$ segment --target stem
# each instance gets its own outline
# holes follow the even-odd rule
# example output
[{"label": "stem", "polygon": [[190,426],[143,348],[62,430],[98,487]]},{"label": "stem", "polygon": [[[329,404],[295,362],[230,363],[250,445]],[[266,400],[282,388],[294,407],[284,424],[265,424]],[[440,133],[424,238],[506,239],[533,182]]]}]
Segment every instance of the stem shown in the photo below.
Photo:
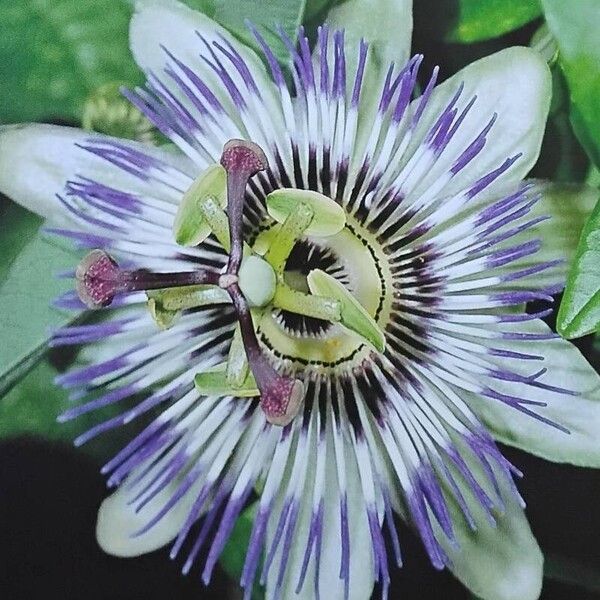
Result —
[{"label": "stem", "polygon": [[266,357],[258,343],[249,307],[238,285],[234,283],[227,287],[236,311],[249,364],[261,396],[260,404],[268,421],[273,424],[283,426],[287,425],[296,415],[304,398],[304,387],[301,381],[281,375],[277,372]]},{"label": "stem", "polygon": [[309,294],[296,290],[284,284],[277,287],[275,294],[272,301],[273,305],[279,308],[295,313],[310,317],[336,322],[341,321],[341,306],[339,301],[331,298]]},{"label": "stem", "polygon": [[117,293],[152,290],[177,287],[207,284],[218,285],[219,279],[219,273],[203,269],[193,271],[169,273],[157,273],[142,269],[129,271],[121,270],[116,262],[104,251],[97,249],[87,254],[79,264],[75,274],[77,291],[80,298],[89,308],[97,308],[109,305]]},{"label": "stem", "polygon": [[224,146],[220,162],[227,172],[227,200],[229,227],[231,246],[226,272],[232,275],[237,275],[241,263],[243,251],[243,208],[245,197],[245,192],[248,181],[252,176],[268,167],[268,161],[263,151],[257,144],[244,140],[233,139],[228,141]]},{"label": "stem", "polygon": [[[238,285],[234,283],[227,288],[235,308],[238,318],[241,335],[247,356],[251,367],[254,372],[254,363],[260,363],[262,358],[266,360],[260,347],[255,333],[253,321],[249,307]],[[269,371],[274,371],[273,367],[268,363]],[[257,377],[255,372],[255,376],[258,382],[261,377]]]}]

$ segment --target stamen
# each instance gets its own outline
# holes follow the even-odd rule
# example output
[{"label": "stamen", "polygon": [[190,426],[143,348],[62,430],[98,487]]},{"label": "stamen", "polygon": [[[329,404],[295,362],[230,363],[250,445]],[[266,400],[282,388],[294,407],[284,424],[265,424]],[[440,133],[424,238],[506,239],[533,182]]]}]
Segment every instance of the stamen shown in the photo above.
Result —
[{"label": "stamen", "polygon": [[226,379],[233,387],[240,387],[245,380],[248,374],[249,366],[247,357],[244,346],[239,322],[235,329],[228,355],[226,366]]},{"label": "stamen", "polygon": [[274,306],[292,312],[315,318],[323,319],[335,322],[340,320],[340,306],[336,300],[309,294],[291,288],[285,280],[284,271],[287,260],[296,244],[302,235],[330,236],[338,233],[344,228],[346,221],[345,213],[339,205],[329,198],[317,192],[291,189],[279,189],[269,194],[266,199],[267,209],[271,217],[282,223],[264,257],[273,268],[278,278],[278,283],[273,300]]},{"label": "stamen", "polygon": [[231,139],[225,144],[221,158],[221,165],[225,168],[227,175],[227,201],[231,246],[231,250],[227,267],[227,273],[237,275],[241,263],[243,248],[242,225],[242,215],[247,182],[252,176],[268,167],[268,161],[263,151],[257,144],[244,140]]},{"label": "stamen", "polygon": [[148,299],[147,306],[153,318],[161,329],[167,329],[172,326],[182,311],[203,306],[222,304],[231,302],[229,295],[221,288],[213,286],[190,286],[186,287],[178,287],[147,292]]},{"label": "stamen", "polygon": [[104,251],[97,249],[91,252],[81,261],[76,270],[76,289],[81,300],[90,308],[95,309],[109,305],[113,301],[115,294],[193,285],[208,284],[217,285],[219,277],[218,273],[201,269],[187,272],[161,273],[152,272],[142,269],[128,271],[120,269],[117,263]]}]

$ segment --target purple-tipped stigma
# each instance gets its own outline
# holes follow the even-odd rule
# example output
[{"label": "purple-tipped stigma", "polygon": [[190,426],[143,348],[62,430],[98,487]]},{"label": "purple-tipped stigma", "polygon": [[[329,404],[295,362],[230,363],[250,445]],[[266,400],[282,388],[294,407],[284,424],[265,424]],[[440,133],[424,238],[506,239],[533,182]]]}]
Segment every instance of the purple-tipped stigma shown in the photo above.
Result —
[{"label": "purple-tipped stigma", "polygon": [[188,272],[160,273],[153,272],[142,269],[129,271],[120,269],[115,260],[102,250],[96,249],[91,252],[79,263],[75,274],[77,291],[80,298],[89,308],[96,309],[110,305],[117,294],[151,290],[164,289],[174,287],[199,285],[204,284],[218,284],[218,273],[202,269]]}]

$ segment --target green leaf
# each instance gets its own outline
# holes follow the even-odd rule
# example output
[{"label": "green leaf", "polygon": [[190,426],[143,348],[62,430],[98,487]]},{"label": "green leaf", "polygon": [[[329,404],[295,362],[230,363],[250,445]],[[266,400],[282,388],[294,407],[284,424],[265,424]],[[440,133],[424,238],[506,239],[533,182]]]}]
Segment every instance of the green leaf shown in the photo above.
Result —
[{"label": "green leaf", "polygon": [[[242,573],[253,524],[258,508],[258,501],[247,508],[241,513],[236,522],[219,560],[224,571],[235,581],[239,581]],[[256,582],[252,594],[253,600],[261,600],[264,596],[264,591]]]},{"label": "green leaf", "polygon": [[575,262],[571,270],[558,315],[557,328],[560,334],[567,339],[575,338],[592,332],[600,328],[600,202],[598,202],[583,230],[577,250]]},{"label": "green leaf", "polygon": [[567,182],[582,181],[588,172],[590,163],[587,155],[573,132],[569,117],[569,103],[568,90],[565,78],[557,63],[556,64],[551,70],[552,76],[552,98],[549,117],[546,127],[539,157],[530,175],[532,177],[550,180],[554,182]]},{"label": "green leaf", "polygon": [[591,167],[587,175],[586,180],[586,184],[597,188],[600,187],[600,170],[594,167]]},{"label": "green leaf", "polygon": [[51,306],[52,300],[61,293],[69,289],[69,283],[55,277],[57,271],[72,268],[77,261],[73,254],[42,237],[38,230],[42,220],[14,204],[6,202],[1,212],[0,217],[4,227],[0,242],[0,250],[3,260],[0,266],[0,328],[3,342],[0,346],[0,397],[8,389],[43,356],[51,329],[64,325],[74,318],[74,314],[61,312]]},{"label": "green leaf", "polygon": [[[56,419],[59,414],[73,406],[65,390],[54,384],[54,377],[59,373],[45,360],[37,365],[23,380],[6,394],[0,402],[0,439],[20,435],[35,435],[47,439],[71,444],[75,437],[94,425],[114,415],[119,410],[112,407],[84,415],[75,420],[59,424]],[[126,442],[127,432],[114,432],[108,437],[99,437],[83,447],[86,451],[102,460]]]},{"label": "green leaf", "polygon": [[128,47],[127,32],[131,8],[127,0],[96,0],[89,2],[74,0],[14,0],[0,3],[0,57],[0,80],[3,86],[0,120],[7,122],[45,120],[54,117],[80,117],[83,101],[95,88],[111,80],[136,81],[139,76]]},{"label": "green leaf", "polygon": [[[3,85],[3,97],[0,109],[0,121],[9,122],[46,120],[57,117],[81,119],[85,99],[103,84],[120,80],[130,86],[141,80],[141,75],[130,53],[128,42],[128,26],[133,4],[127,0],[95,0],[91,2],[75,0],[15,0],[0,4],[0,56],[7,58],[0,62],[0,79]],[[256,42],[243,21],[248,18],[260,29],[280,60],[287,61],[288,54],[282,41],[272,30],[279,23],[292,37],[303,18],[305,0],[246,0],[239,2],[224,0],[187,0],[187,4],[213,18],[243,41],[256,47]]]},{"label": "green leaf", "polygon": [[523,26],[541,15],[541,8],[538,0],[458,0],[458,7],[456,19],[446,36],[446,41],[465,43],[470,43],[498,37]]},{"label": "green leaf", "polygon": [[600,121],[598,117],[598,98],[600,98],[600,45],[598,41],[598,32],[600,28],[600,3],[596,0],[580,0],[574,5],[563,0],[541,0],[549,28],[557,40],[560,52],[559,60],[566,77],[570,93],[571,103],[571,121],[576,135],[596,165],[600,167]]}]

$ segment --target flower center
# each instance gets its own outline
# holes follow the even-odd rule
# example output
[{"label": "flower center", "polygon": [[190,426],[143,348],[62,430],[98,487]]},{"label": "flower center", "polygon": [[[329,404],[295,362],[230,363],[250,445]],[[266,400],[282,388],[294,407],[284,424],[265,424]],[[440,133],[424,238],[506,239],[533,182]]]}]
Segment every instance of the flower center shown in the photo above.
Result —
[{"label": "flower center", "polygon": [[201,174],[184,196],[174,223],[175,238],[180,244],[194,246],[213,234],[228,253],[227,264],[221,272],[209,269],[172,273],[154,273],[143,269],[124,271],[103,251],[95,250],[84,259],[76,271],[77,287],[81,299],[92,308],[107,306],[117,294],[145,290],[148,296],[148,307],[160,327],[169,327],[181,311],[203,305],[223,302],[224,298],[232,304],[238,321],[226,362],[195,376],[196,387],[204,395],[260,396],[260,405],[272,424],[286,425],[298,412],[304,396],[303,380],[341,368],[354,368],[361,364],[374,349],[381,352],[385,346],[385,335],[376,322],[385,309],[386,287],[382,266],[386,261],[371,235],[333,200],[315,191],[294,189],[275,189],[264,198],[267,212],[250,246],[243,238],[243,213],[248,183],[253,176],[268,167],[266,156],[255,143],[231,139],[224,147],[220,165],[214,165]]},{"label": "flower center", "polygon": [[[295,246],[286,263],[284,277],[291,287],[305,292],[308,288],[307,277],[312,270],[319,269],[333,277],[345,287],[375,321],[384,322],[383,317],[389,313],[388,284],[389,276],[386,258],[373,236],[357,221],[347,216],[346,225],[338,234],[325,238],[307,236],[301,238]],[[280,360],[285,362],[287,367],[296,371],[309,371],[318,374],[358,367],[373,349],[365,340],[340,323],[303,315],[296,312],[275,308],[263,316],[258,333],[260,341]],[[253,247],[260,251],[267,246],[276,226],[272,222],[261,227]]]}]

